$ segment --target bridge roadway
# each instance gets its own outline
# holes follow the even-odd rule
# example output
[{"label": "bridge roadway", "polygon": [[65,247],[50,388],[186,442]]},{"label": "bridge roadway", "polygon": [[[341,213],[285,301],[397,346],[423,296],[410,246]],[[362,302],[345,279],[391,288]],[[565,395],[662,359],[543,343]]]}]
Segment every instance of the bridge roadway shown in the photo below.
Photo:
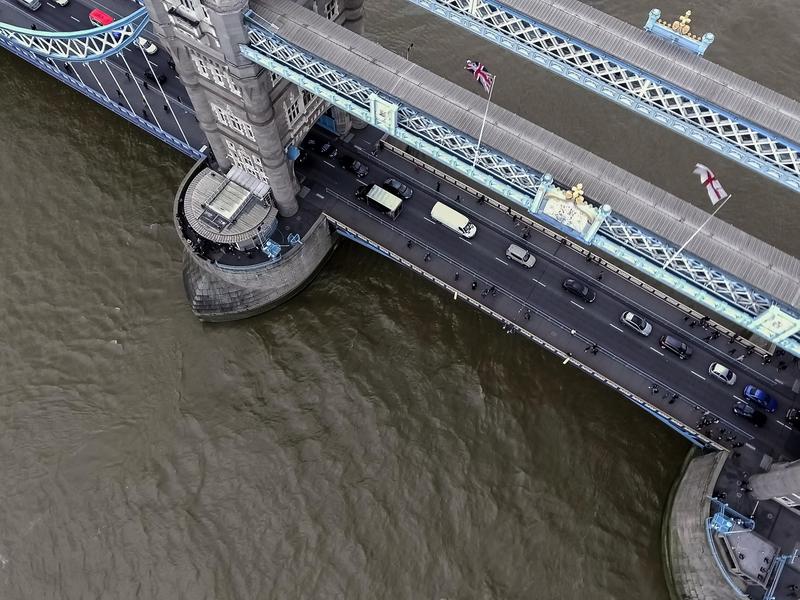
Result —
[{"label": "bridge roadway", "polygon": [[[148,90],[143,88],[144,74],[147,67],[145,58],[151,62],[156,72],[166,74],[167,80],[162,86],[170,101],[189,143],[196,149],[206,144],[205,136],[194,118],[194,109],[177,73],[168,67],[169,53],[161,47],[155,55],[145,57],[138,47],[132,46],[125,49],[125,58],[138,82],[139,88],[124,75],[128,70],[119,56],[114,56],[107,61],[113,69],[116,81],[111,76],[106,68],[97,63],[93,64],[92,69],[112,101],[116,101],[126,107],[124,100],[114,91],[120,88],[131,102],[131,107],[140,117],[145,106],[140,91],[144,93],[162,128],[179,139],[183,138],[171,115],[163,110],[164,100],[155,84],[148,81]],[[31,12],[12,0],[0,0],[0,21],[29,29],[34,24],[39,30],[60,31],[74,31],[93,28],[87,17],[92,8],[100,8],[115,18],[120,18],[139,8],[138,3],[127,0],[106,0],[88,2],[83,0],[73,0],[64,8],[45,0],[39,10]],[[84,84],[102,93],[102,90],[86,67],[74,63],[70,71],[63,63],[55,62],[63,72],[70,75],[77,72]],[[156,40],[149,24],[145,37]]]},{"label": "bridge roadway", "polygon": [[[422,271],[445,282],[465,297],[484,305],[521,329],[550,343],[692,428],[706,410],[720,418],[718,426],[700,428],[723,447],[738,441],[747,443],[738,450],[750,454],[747,461],[754,469],[764,455],[800,457],[800,437],[782,420],[786,410],[799,402],[788,386],[800,372],[794,363],[788,371],[777,371],[775,363],[764,366],[755,354],[737,363],[729,353],[734,348],[734,356],[745,354],[744,348],[724,337],[709,341],[702,339],[714,330],[688,326],[685,312],[661,300],[615,272],[585,259],[585,254],[532,227],[529,240],[522,237],[522,226],[506,213],[440,181],[441,193],[436,193],[436,177],[386,150],[373,157],[368,152],[379,134],[372,129],[357,133],[350,144],[338,143],[371,167],[363,183],[376,182],[392,174],[413,185],[414,195],[395,222],[352,199],[360,182],[330,159],[315,155],[299,170],[310,190],[304,202],[315,204],[329,216],[384,247]],[[761,430],[732,414],[731,406],[748,382],[764,388],[778,400],[779,409]],[[465,240],[431,221],[429,211],[438,199],[469,215],[479,227],[474,239]],[[666,332],[681,336],[694,348],[694,355],[685,362],[658,348],[658,338]],[[598,292],[597,300],[590,305],[581,302],[561,289],[562,279],[576,274]],[[654,332],[646,339],[618,323],[624,310],[634,310],[654,324]],[[511,242],[527,247],[538,259],[531,271],[509,261],[503,253]],[[713,360],[729,365],[739,376],[735,387],[711,379],[706,370]],[[498,297],[481,297],[481,292],[492,284],[499,289]],[[591,342],[600,346],[597,356],[584,351]],[[654,395],[649,388],[654,382],[661,389]],[[669,402],[672,393],[680,394],[678,402]],[[532,311],[530,321],[524,318],[525,309]],[[479,282],[476,290],[471,289],[473,278]],[[721,427],[728,431],[718,440]],[[423,260],[429,251],[433,259]],[[595,278],[602,271],[602,282]],[[725,440],[734,433],[736,440]],[[317,130],[311,135],[325,135]],[[454,202],[457,193],[462,201]]]}]

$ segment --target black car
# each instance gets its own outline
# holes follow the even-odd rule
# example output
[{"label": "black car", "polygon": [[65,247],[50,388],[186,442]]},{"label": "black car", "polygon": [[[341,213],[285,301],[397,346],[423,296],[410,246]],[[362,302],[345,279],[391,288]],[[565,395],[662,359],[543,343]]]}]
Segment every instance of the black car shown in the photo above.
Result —
[{"label": "black car", "polygon": [[149,69],[144,72],[144,77],[155,84],[156,78],[160,84],[166,83],[167,79],[166,75],[162,73],[156,72],[155,77],[152,70]]},{"label": "black car", "polygon": [[398,196],[404,200],[409,200],[413,195],[413,191],[409,186],[394,178],[387,178],[384,182],[382,187],[388,191]]},{"label": "black car", "polygon": [[787,411],[786,416],[786,421],[788,422],[796,428],[800,429],[800,409],[792,408]]},{"label": "black car", "polygon": [[367,175],[369,171],[368,167],[351,156],[347,155],[343,155],[340,160],[342,167],[354,174],[358,177],[361,178]]},{"label": "black car", "polygon": [[677,337],[669,335],[664,335],[659,339],[659,344],[662,348],[672,352],[682,359],[687,359],[692,355],[693,351],[687,344]]},{"label": "black car", "polygon": [[594,302],[596,298],[596,292],[583,283],[577,280],[570,278],[568,278],[562,281],[562,287],[567,291],[580,298],[584,301],[588,303]]},{"label": "black car", "polygon": [[743,401],[737,401],[733,406],[732,410],[735,414],[748,420],[757,427],[763,426],[766,422],[767,418],[765,414]]},{"label": "black car", "polygon": [[301,165],[305,163],[308,159],[308,153],[305,149],[301,148],[300,148],[297,156],[295,159],[295,164],[297,165]]}]

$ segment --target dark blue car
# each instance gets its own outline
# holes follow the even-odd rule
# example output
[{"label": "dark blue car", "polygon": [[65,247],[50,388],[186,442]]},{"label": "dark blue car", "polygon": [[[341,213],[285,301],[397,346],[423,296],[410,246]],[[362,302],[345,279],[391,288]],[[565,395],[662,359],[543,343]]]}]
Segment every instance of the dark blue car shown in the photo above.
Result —
[{"label": "dark blue car", "polygon": [[752,385],[746,385],[743,390],[743,394],[746,399],[768,411],[769,412],[775,412],[777,408],[777,401],[769,396],[764,390]]}]

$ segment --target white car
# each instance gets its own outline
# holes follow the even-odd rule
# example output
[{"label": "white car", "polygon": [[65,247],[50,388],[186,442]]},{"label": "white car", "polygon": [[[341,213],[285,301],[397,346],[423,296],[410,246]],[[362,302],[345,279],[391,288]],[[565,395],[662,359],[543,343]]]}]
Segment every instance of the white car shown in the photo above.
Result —
[{"label": "white car", "polygon": [[69,4],[69,0],[53,0],[55,4],[56,4],[59,6],[64,7],[68,5]]},{"label": "white car", "polygon": [[652,331],[652,325],[642,317],[630,311],[625,311],[620,318],[621,322],[645,337],[650,335]]},{"label": "white car", "polygon": [[736,381],[736,374],[734,373],[728,368],[720,363],[714,362],[709,366],[708,373],[712,376],[729,385],[734,385]]},{"label": "white car", "polygon": [[146,38],[140,35],[134,43],[140,48],[148,55],[154,55],[158,51],[158,47],[152,42]]}]

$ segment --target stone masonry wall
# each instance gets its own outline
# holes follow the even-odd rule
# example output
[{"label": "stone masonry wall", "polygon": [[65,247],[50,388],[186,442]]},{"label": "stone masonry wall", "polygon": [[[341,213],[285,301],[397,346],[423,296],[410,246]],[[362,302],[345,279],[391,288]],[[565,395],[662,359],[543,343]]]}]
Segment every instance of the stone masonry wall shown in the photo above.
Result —
[{"label": "stone masonry wall", "polygon": [[675,593],[678,600],[735,600],[739,598],[724,578],[709,548],[705,525],[710,509],[709,499],[727,457],[726,453],[719,452],[692,458],[677,485],[667,516],[665,548],[667,573],[671,575]]}]

